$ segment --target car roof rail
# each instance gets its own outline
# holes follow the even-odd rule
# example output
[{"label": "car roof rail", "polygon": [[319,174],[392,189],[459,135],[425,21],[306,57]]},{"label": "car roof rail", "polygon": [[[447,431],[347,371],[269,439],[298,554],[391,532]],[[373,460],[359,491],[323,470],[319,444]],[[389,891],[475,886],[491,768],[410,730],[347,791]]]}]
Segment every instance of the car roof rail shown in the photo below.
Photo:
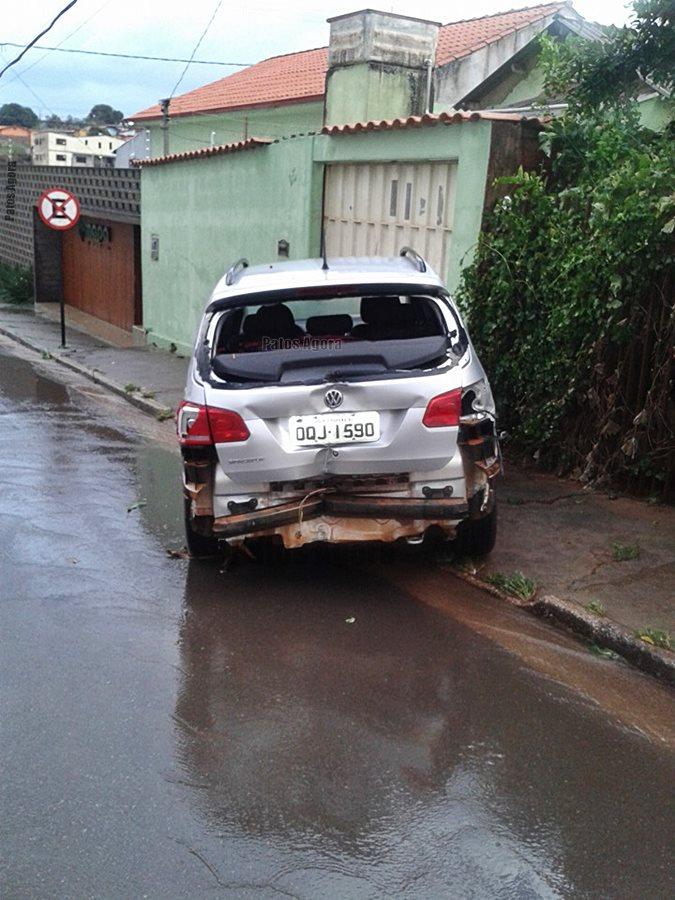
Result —
[{"label": "car roof rail", "polygon": [[234,284],[238,277],[245,268],[249,267],[249,263],[247,259],[242,257],[233,264],[228,270],[226,274],[225,281],[226,285],[230,286],[230,285]]},{"label": "car roof rail", "polygon": [[425,273],[427,270],[427,265],[423,257],[411,247],[406,246],[400,249],[400,256],[403,257],[409,258],[421,273]]}]

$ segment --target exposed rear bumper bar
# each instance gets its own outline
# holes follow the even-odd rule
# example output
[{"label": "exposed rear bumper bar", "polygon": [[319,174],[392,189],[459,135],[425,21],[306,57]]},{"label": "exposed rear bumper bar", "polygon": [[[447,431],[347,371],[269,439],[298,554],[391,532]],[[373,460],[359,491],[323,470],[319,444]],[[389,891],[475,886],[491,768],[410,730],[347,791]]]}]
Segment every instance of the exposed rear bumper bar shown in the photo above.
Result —
[{"label": "exposed rear bumper bar", "polygon": [[454,521],[466,518],[470,515],[470,508],[466,500],[453,498],[428,499],[339,495],[335,494],[325,494],[318,496],[311,496],[260,510],[216,518],[213,523],[213,533],[223,538],[242,536],[272,529],[297,522],[310,520],[319,516],[336,517],[407,520]]}]

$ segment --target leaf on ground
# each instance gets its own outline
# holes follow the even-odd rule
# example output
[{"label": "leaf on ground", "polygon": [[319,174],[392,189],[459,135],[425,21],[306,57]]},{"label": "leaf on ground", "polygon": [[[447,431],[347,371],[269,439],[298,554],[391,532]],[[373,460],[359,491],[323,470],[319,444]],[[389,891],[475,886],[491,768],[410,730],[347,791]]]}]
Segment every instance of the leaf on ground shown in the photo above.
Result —
[{"label": "leaf on ground", "polygon": [[609,648],[600,646],[594,643],[589,645],[589,651],[595,655],[607,659],[614,660],[619,658],[619,655],[614,651]]},{"label": "leaf on ground", "polygon": [[182,559],[189,558],[189,553],[185,547],[177,549],[171,548],[166,548],[166,553],[169,558],[176,559]]}]

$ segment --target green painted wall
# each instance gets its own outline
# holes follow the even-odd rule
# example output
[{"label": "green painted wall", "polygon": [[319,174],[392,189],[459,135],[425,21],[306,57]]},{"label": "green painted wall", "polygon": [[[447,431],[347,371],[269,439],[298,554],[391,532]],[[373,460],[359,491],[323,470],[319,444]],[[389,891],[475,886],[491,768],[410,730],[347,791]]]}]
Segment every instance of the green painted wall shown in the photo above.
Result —
[{"label": "green painted wall", "polygon": [[514,69],[505,68],[498,79],[495,75],[489,80],[489,84],[471,94],[470,108],[483,109],[503,107],[507,108],[524,102],[542,97],[544,92],[544,77],[543,70],[539,63],[539,55],[532,51],[529,55],[521,58]]},{"label": "green painted wall", "polygon": [[352,135],[316,137],[315,161],[324,163],[357,162],[380,162],[457,160],[458,165],[454,215],[446,272],[442,273],[450,290],[454,290],[459,282],[462,264],[466,265],[472,258],[481,225],[491,138],[491,123],[486,121],[416,129],[371,132]]},{"label": "green painted wall", "polygon": [[388,71],[363,63],[335,69],[329,73],[326,95],[326,124],[341,124],[409,116],[420,111],[419,104],[420,76],[408,70],[394,69]]},{"label": "green painted wall", "polygon": [[658,96],[654,96],[647,99],[639,103],[640,120],[640,124],[655,131],[663,131],[675,117],[675,101]]},{"label": "green painted wall", "polygon": [[[142,168],[142,245],[143,313],[149,341],[165,346],[171,342],[188,352],[202,311],[215,284],[233,261],[244,255],[253,264],[277,259],[277,241],[283,238],[290,242],[290,258],[315,257],[319,255],[323,165],[334,163],[456,160],[458,164],[454,216],[445,278],[451,290],[458,284],[462,263],[471,260],[481,224],[491,137],[491,122],[482,122],[350,135],[306,137],[284,140],[263,148]],[[150,260],[151,235],[159,236],[159,261]]]},{"label": "green painted wall", "polygon": [[[277,259],[277,241],[282,238],[290,242],[290,258],[304,258],[318,254],[322,179],[320,167],[313,165],[313,136],[283,141],[266,147],[142,169],[142,209],[141,214],[143,305],[144,327],[149,329],[148,341],[162,346],[172,342],[183,350],[190,350],[199,319],[215,283],[236,259],[246,257],[253,264]],[[152,234],[159,236],[159,260],[152,261],[150,251]]]},{"label": "green painted wall", "polygon": [[[283,137],[295,134],[304,134],[321,130],[323,123],[323,102],[291,104],[204,115],[174,117],[169,122],[169,153],[187,152],[205,146],[210,146],[213,132],[215,145],[237,142],[251,136]],[[159,121],[151,121],[146,126],[150,133],[151,156],[163,156],[163,135]]]},{"label": "green painted wall", "polygon": [[544,75],[542,67],[537,64],[532,67],[506,94],[501,100],[499,105],[503,107],[508,107],[523,101],[539,98],[544,92]]}]

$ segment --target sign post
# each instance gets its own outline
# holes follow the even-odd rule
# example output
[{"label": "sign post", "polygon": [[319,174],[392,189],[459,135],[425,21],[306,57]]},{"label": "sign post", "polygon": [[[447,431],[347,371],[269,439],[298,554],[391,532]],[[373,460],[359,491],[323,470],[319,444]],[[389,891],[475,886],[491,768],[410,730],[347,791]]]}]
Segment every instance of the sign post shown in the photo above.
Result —
[{"label": "sign post", "polygon": [[[76,197],[68,190],[60,188],[52,188],[42,193],[38,199],[37,204],[38,213],[42,221],[47,227],[59,231],[67,231],[76,225],[80,216],[80,204]],[[65,319],[65,304],[63,292],[61,290],[60,303],[61,347],[66,348]]]}]

